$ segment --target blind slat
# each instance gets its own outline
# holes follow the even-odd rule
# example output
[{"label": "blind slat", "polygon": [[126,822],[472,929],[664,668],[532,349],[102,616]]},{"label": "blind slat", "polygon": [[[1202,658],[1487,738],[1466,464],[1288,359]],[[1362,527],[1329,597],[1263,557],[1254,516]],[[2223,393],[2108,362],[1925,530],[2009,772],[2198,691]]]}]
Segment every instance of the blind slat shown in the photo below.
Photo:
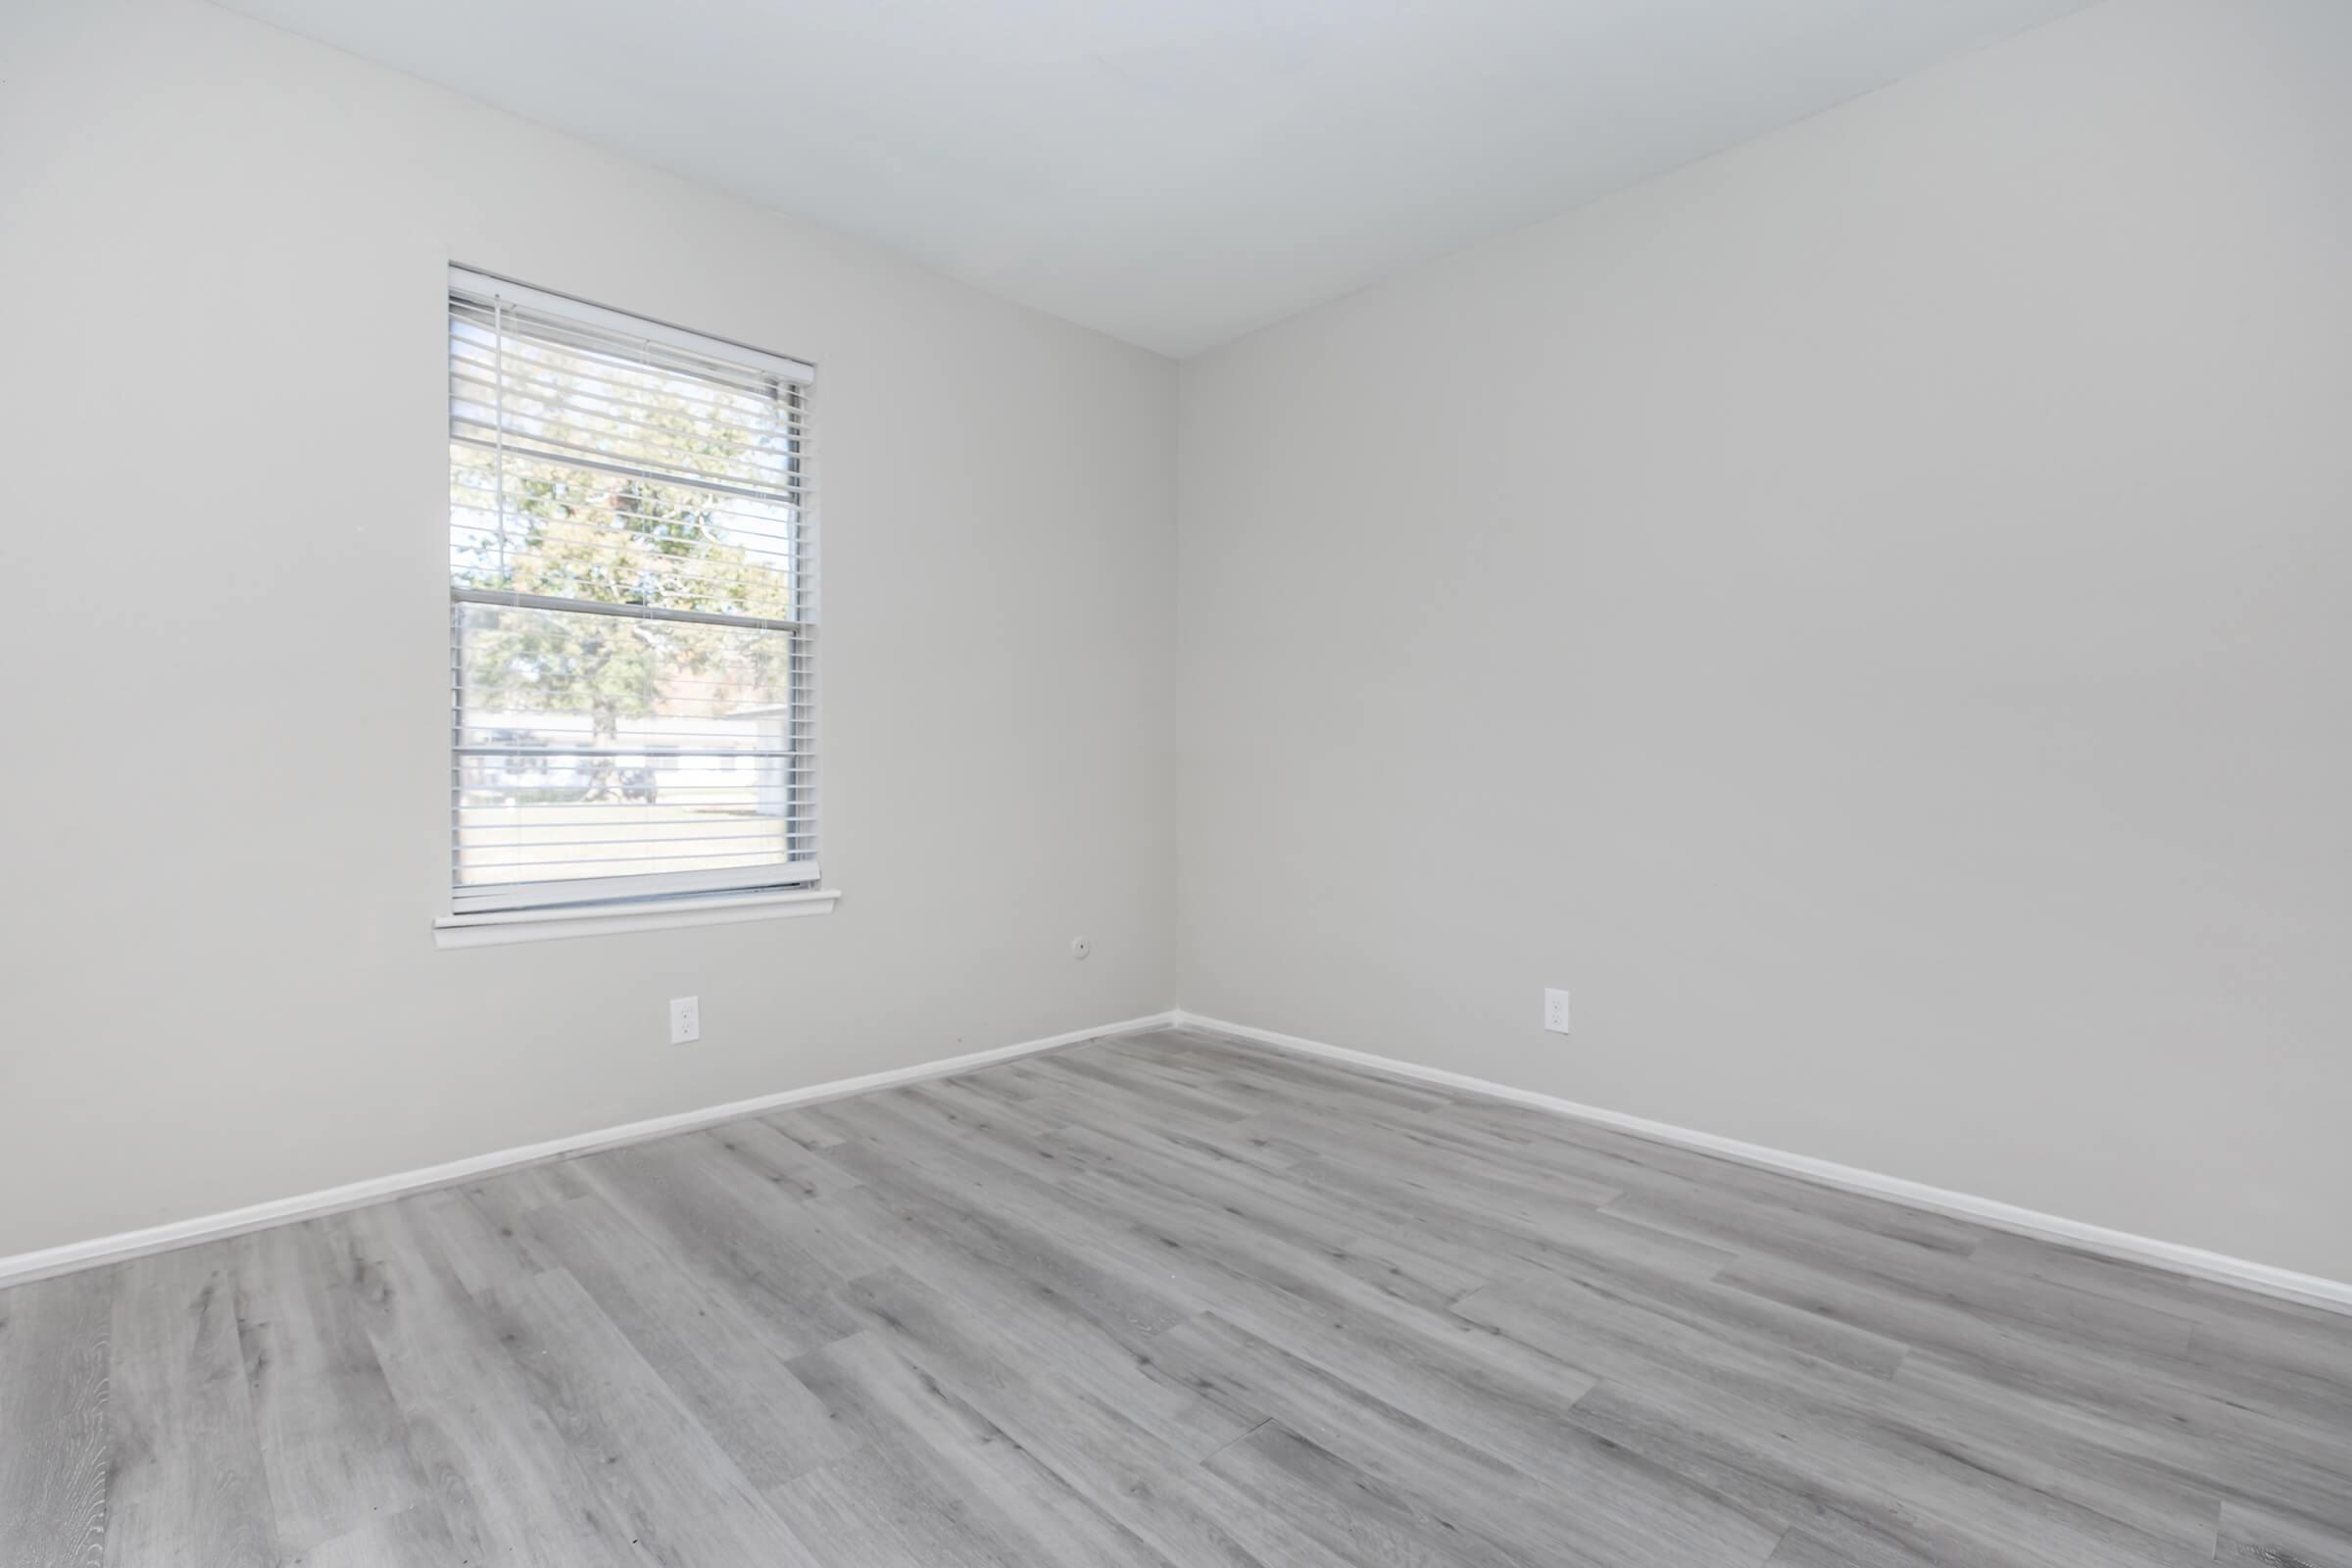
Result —
[{"label": "blind slat", "polygon": [[805,623],[785,619],[670,608],[666,606],[583,599],[562,596],[453,586],[453,600],[461,603],[527,610],[547,610],[647,620],[666,620],[680,623],[719,625],[788,632],[806,629]]},{"label": "blind slat", "polygon": [[558,378],[537,368],[533,362],[452,353],[452,403],[501,416],[510,412],[526,417],[533,409],[664,434],[680,433],[681,417],[690,428],[742,438],[751,450],[788,456],[808,440],[807,432],[777,420],[775,405],[711,403],[678,396],[665,403],[628,394],[646,390],[613,384],[597,391],[584,381],[568,388]]},{"label": "blind slat", "polygon": [[599,353],[609,344],[620,344],[629,360],[659,365],[678,359],[712,381],[740,379],[774,380],[789,386],[813,380],[813,368],[802,361],[570,298],[453,266],[450,272],[454,305],[476,312],[495,304],[534,332],[577,341]]},{"label": "blind slat", "polygon": [[676,895],[812,886],[819,880],[819,861],[810,856],[780,864],[748,881],[742,869],[637,872],[616,876],[594,876],[485,886],[459,885],[453,892],[454,910],[459,913],[536,908]]},{"label": "blind slat", "polygon": [[694,478],[595,456],[595,447],[537,442],[527,437],[453,418],[452,439],[485,451],[500,452],[513,459],[557,463],[616,477],[675,486],[739,498],[796,504],[801,498],[798,491],[780,492],[732,483],[720,477],[703,476]]},{"label": "blind slat", "polygon": [[726,433],[702,419],[652,420],[601,414],[585,407],[561,405],[535,398],[510,382],[467,396],[463,390],[473,383],[452,377],[452,422],[503,433],[511,448],[533,443],[597,452],[613,458],[628,457],[639,466],[672,475],[689,484],[703,478],[722,478],[752,489],[784,493],[797,484],[798,458],[795,450],[755,441],[722,454],[710,450]]}]

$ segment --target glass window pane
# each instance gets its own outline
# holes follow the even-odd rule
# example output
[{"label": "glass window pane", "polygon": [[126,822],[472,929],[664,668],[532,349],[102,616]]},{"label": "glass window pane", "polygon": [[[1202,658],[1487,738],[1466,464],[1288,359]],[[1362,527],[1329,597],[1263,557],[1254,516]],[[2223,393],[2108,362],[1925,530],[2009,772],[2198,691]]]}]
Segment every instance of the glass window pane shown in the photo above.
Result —
[{"label": "glass window pane", "polygon": [[457,881],[464,886],[623,874],[760,867],[812,854],[814,802],[808,710],[793,632],[463,603],[457,607],[458,745],[453,783]]}]

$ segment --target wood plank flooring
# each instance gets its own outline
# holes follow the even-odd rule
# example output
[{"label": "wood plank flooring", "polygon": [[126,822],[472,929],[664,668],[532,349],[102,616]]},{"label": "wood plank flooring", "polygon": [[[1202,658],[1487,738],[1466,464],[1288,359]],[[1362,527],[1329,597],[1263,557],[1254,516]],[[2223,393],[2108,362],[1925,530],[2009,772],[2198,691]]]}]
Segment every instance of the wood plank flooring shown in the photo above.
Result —
[{"label": "wood plank flooring", "polygon": [[443,1568],[448,1565],[895,1568],[1752,1568],[2223,1564],[2352,1568],[2352,1321],[1987,1231],[1520,1108],[1200,1036],[1168,1033],[1094,1043],[948,1079],[773,1115],[0,1293],[0,1568]]}]

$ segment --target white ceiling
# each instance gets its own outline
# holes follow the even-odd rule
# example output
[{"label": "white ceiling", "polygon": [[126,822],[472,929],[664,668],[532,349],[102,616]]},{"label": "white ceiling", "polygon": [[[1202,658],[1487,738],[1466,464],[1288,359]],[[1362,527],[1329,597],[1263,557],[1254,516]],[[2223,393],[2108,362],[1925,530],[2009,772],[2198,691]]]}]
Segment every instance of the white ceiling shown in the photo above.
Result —
[{"label": "white ceiling", "polygon": [[1429,258],[1577,205],[1887,83],[1963,50],[2081,8],[2085,0],[225,0],[234,9],[358,53],[600,144],[875,241],[982,287],[1171,355],[1196,352]]}]

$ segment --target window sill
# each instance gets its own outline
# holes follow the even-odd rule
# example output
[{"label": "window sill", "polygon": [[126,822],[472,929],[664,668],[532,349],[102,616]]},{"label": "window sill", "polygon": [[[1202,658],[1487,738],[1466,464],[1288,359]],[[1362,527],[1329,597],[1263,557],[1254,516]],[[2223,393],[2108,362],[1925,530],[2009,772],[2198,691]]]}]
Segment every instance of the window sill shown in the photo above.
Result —
[{"label": "window sill", "polygon": [[596,906],[564,909],[536,909],[445,916],[434,921],[434,942],[439,949],[458,949],[830,913],[841,893],[837,890],[793,889],[770,892],[701,898],[634,906]]}]

